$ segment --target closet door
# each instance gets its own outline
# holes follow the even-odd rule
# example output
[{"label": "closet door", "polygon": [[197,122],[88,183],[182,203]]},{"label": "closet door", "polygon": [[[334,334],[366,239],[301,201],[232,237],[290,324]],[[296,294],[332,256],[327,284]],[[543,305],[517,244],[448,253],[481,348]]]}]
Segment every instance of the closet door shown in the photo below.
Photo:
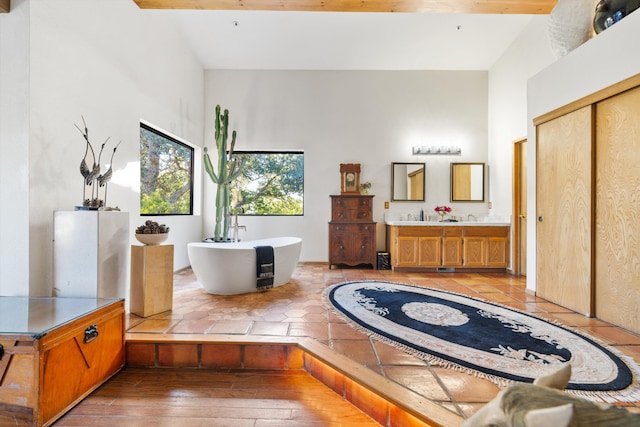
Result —
[{"label": "closet door", "polygon": [[640,88],[636,88],[600,102],[596,106],[596,195],[595,270],[596,317],[615,324],[640,334],[640,129]]},{"label": "closet door", "polygon": [[588,106],[537,126],[537,185],[536,193],[537,249],[537,295],[545,299],[586,315],[593,315],[592,274],[591,262],[592,256],[592,153],[593,126],[592,107]]}]

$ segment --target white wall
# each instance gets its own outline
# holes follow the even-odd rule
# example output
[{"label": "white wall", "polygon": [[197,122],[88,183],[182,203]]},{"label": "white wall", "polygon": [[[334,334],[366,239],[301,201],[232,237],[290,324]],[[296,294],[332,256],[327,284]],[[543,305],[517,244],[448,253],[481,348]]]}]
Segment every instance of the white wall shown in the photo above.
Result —
[{"label": "white wall", "polygon": [[[512,141],[526,134],[531,142],[536,139],[531,119],[640,71],[633,41],[638,40],[638,13],[632,15],[531,78],[526,96],[523,83],[540,68],[552,62],[546,38],[546,18],[535,18],[489,73],[433,71],[391,72],[210,71],[205,74],[176,31],[160,13],[139,10],[131,0],[13,0],[11,14],[0,14],[0,205],[0,294],[50,295],[52,276],[51,221],[54,210],[69,210],[81,202],[81,178],[78,168],[84,149],[81,136],[74,126],[83,114],[96,141],[123,141],[114,160],[116,175],[110,185],[108,203],[131,213],[130,232],[145,219],[138,216],[138,123],[141,118],[197,145],[213,143],[213,109],[217,103],[230,110],[232,126],[239,131],[238,149],[305,149],[305,217],[295,218],[242,218],[248,229],[245,239],[288,234],[304,237],[303,261],[326,261],[330,194],[339,194],[339,163],[362,163],[362,179],[373,182],[375,220],[379,222],[377,249],[384,249],[383,204],[390,199],[390,165],[392,161],[426,161],[426,202],[391,203],[390,213],[417,213],[449,202],[449,162],[489,162],[493,214],[510,213]],[[171,225],[170,242],[176,245],[176,268],[187,266],[186,243],[210,235],[213,227],[213,185],[205,179],[204,218],[156,218]],[[412,145],[462,145],[463,156],[412,156]],[[529,222],[528,286],[535,289],[535,222]],[[535,212],[535,144],[529,144],[529,213]],[[487,213],[487,204],[453,204],[454,214]]]},{"label": "white wall", "polygon": [[[114,159],[115,176],[109,185],[107,203],[130,213],[131,243],[135,243],[133,230],[146,219],[139,216],[139,120],[143,119],[200,146],[202,142],[203,122],[203,74],[201,66],[169,22],[158,14],[143,12],[131,0],[31,0],[28,25],[30,38],[29,67],[24,65],[23,73],[30,70],[29,86],[23,85],[29,94],[28,140],[24,134],[10,143],[24,144],[11,159],[17,171],[29,170],[28,191],[0,192],[0,202],[5,210],[16,206],[20,215],[29,220],[29,231],[18,229],[21,240],[28,238],[29,290],[19,281],[2,290],[2,294],[50,295],[52,286],[52,217],[55,210],[71,210],[82,201],[82,177],[78,169],[84,154],[84,141],[74,124],[80,124],[83,114],[96,147],[110,136],[112,142],[122,141]],[[175,268],[187,267],[186,242],[201,239],[201,217],[159,218],[173,229],[167,242],[176,244]],[[26,255],[20,244],[7,240],[3,235],[0,247],[3,254],[18,249],[23,261]],[[2,42],[0,55],[25,60]],[[21,16],[14,3],[9,17],[17,20]],[[13,222],[2,217],[3,227],[13,227]],[[3,61],[1,79],[9,77]],[[17,268],[14,273],[24,277],[25,272]],[[22,41],[15,50],[27,48]],[[2,117],[7,114],[3,103]],[[28,215],[23,211],[28,203]]]},{"label": "white wall", "polygon": [[490,199],[493,203],[492,212],[499,215],[510,215],[512,211],[512,191],[513,141],[525,137],[527,133],[527,80],[555,60],[548,42],[547,31],[548,16],[533,17],[529,24],[490,70],[489,75],[489,100],[488,151],[490,178]]},{"label": "white wall", "polygon": [[0,295],[28,295],[29,267],[29,249],[27,236],[29,235],[29,208],[28,199],[29,183],[28,166],[29,146],[28,142],[29,120],[29,3],[25,0],[12,0],[10,13],[0,14],[0,207],[0,284]]},{"label": "white wall", "polygon": [[[216,103],[230,110],[230,126],[238,132],[236,149],[303,149],[305,153],[305,213],[303,217],[242,218],[241,224],[247,225],[246,233],[240,232],[244,240],[280,235],[292,235],[303,237],[302,261],[328,261],[328,222],[330,218],[330,194],[340,194],[339,163],[361,163],[361,181],[373,182],[370,194],[374,194],[374,220],[378,222],[378,250],[384,249],[384,201],[390,201],[391,161],[426,161],[426,202],[392,202],[390,212],[418,214],[421,207],[429,213],[439,204],[453,205],[454,213],[461,215],[472,212],[486,212],[486,203],[449,203],[449,162],[485,162],[487,158],[487,73],[478,71],[395,71],[389,72],[341,71],[207,71],[205,75],[205,145],[212,147],[214,110]],[[412,145],[458,145],[462,147],[463,156],[413,156]],[[214,185],[207,179],[205,184],[204,233],[213,234],[214,207]]]},{"label": "white wall", "polygon": [[[640,12],[634,12],[625,18],[531,78],[528,87],[528,139],[535,142],[535,130],[532,120],[537,117],[625,79],[640,73],[640,55],[637,54],[640,37]],[[527,287],[535,289],[536,277],[536,221],[528,221],[528,246]],[[536,175],[535,144],[528,144],[528,186],[529,192],[528,207],[530,219],[536,217],[535,190]]]}]

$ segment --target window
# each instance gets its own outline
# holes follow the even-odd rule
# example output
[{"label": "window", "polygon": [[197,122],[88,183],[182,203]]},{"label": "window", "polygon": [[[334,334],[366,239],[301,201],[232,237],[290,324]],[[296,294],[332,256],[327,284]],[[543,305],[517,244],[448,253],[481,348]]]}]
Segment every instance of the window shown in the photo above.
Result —
[{"label": "window", "polygon": [[240,206],[244,209],[244,215],[282,215],[289,216],[304,215],[304,152],[260,151],[237,151],[233,154],[240,159],[246,159],[246,165],[243,172],[232,185],[236,188],[231,189],[231,207]]},{"label": "window", "polygon": [[140,211],[141,215],[191,215],[193,211],[193,169],[194,149],[185,143],[141,122],[140,127]]}]

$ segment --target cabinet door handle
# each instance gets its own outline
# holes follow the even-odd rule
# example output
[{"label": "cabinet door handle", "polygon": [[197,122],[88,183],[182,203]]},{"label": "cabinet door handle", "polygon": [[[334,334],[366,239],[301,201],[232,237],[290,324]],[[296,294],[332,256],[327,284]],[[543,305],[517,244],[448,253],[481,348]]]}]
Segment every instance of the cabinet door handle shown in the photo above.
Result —
[{"label": "cabinet door handle", "polygon": [[344,246],[342,245],[339,246],[340,249],[344,249]]},{"label": "cabinet door handle", "polygon": [[364,227],[365,230],[369,230],[369,227],[367,226]]},{"label": "cabinet door handle", "polygon": [[362,244],[361,249],[365,249],[365,245],[363,245]]},{"label": "cabinet door handle", "polygon": [[338,227],[337,225],[336,230],[339,231],[340,229],[339,225]]},{"label": "cabinet door handle", "polygon": [[539,216],[538,218],[538,222],[543,222],[543,216]]},{"label": "cabinet door handle", "polygon": [[84,334],[84,343],[86,344],[91,342],[98,338],[98,334],[99,336],[97,325],[94,324],[86,328]]}]

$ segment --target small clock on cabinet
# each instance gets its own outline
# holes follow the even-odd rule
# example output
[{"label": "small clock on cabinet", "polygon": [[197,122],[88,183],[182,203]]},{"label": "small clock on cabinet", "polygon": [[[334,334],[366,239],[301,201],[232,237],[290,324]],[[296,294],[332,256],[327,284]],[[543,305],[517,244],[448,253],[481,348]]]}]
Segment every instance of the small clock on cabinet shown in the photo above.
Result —
[{"label": "small clock on cabinet", "polygon": [[341,194],[359,194],[360,178],[360,164],[347,163],[349,164],[340,164],[341,180]]}]

